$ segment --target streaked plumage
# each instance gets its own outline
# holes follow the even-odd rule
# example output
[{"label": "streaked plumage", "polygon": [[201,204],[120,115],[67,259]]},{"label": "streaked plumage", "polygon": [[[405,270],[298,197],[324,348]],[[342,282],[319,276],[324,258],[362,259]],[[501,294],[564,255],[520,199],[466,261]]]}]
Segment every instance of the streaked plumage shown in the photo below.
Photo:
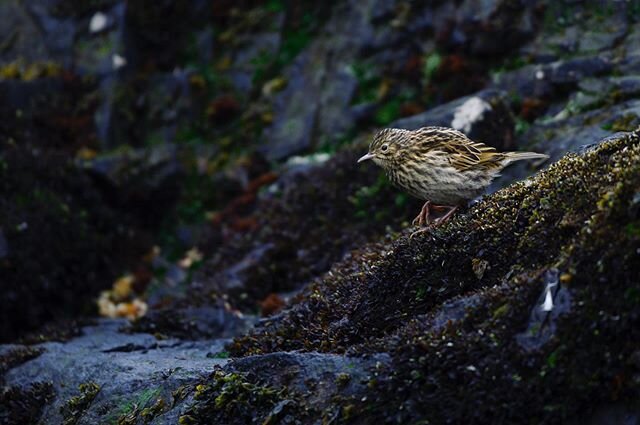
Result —
[{"label": "streaked plumage", "polygon": [[525,159],[547,159],[547,155],[530,152],[498,152],[492,147],[471,140],[460,131],[444,127],[424,127],[413,131],[393,128],[380,130],[374,137],[369,148],[369,152],[357,162],[370,159],[383,168],[392,182],[415,197],[427,201],[421,213],[416,219],[420,224],[428,219],[430,209],[450,209],[447,214],[434,224],[444,222],[459,207],[481,194],[502,169],[512,162]]}]

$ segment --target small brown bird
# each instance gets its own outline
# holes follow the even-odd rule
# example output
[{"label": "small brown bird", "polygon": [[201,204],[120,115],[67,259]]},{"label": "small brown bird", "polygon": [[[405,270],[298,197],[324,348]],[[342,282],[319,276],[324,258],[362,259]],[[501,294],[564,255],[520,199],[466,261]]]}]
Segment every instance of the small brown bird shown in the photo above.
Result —
[{"label": "small brown bird", "polygon": [[[548,155],[531,152],[498,152],[492,147],[471,140],[460,131],[444,127],[424,127],[413,131],[390,128],[379,131],[374,137],[369,147],[369,152],[358,160],[358,163],[370,159],[383,168],[392,182],[413,196],[426,201],[421,211],[412,223],[419,225],[430,224],[438,226],[447,221],[459,207],[483,193],[500,171],[512,162],[527,159],[547,159]],[[432,222],[429,217],[432,211],[447,213]]]}]

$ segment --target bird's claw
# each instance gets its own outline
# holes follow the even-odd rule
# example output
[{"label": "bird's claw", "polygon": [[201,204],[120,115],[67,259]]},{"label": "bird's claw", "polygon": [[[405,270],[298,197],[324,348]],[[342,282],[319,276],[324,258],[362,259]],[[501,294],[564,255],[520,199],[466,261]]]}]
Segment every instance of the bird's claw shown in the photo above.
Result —
[{"label": "bird's claw", "polygon": [[430,221],[430,212],[431,202],[427,201],[423,206],[419,214],[416,216],[412,222],[413,227],[414,226],[422,226],[429,223]]},{"label": "bird's claw", "polygon": [[412,239],[417,235],[425,233],[430,231],[433,228],[430,226],[426,226],[428,227],[423,227],[415,231],[410,234],[409,238]]},{"label": "bird's claw", "polygon": [[[449,221],[454,213],[458,208],[458,206],[450,207],[446,214],[441,217],[437,218],[433,220],[429,220],[429,214],[428,210],[431,206],[428,204],[425,205],[420,213],[413,221],[413,226],[417,225],[421,227],[421,228],[413,232],[409,237],[411,239],[415,236],[429,231],[442,225]],[[438,206],[432,206],[435,209],[443,209],[448,207]],[[426,226],[422,227],[422,226],[426,224]]]}]

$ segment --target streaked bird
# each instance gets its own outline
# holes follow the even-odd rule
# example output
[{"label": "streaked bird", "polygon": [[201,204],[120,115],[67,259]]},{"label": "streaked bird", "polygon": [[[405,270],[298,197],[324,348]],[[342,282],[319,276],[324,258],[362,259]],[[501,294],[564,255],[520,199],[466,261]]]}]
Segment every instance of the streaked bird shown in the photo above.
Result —
[{"label": "streaked bird", "polygon": [[[443,127],[425,127],[415,130],[409,130],[390,128],[379,131],[374,137],[369,147],[369,152],[358,160],[358,164],[369,159],[384,169],[391,182],[415,197],[426,202],[412,224],[419,225],[431,224],[432,227],[441,225],[449,219],[459,207],[466,205],[469,201],[482,194],[499,172],[512,162],[528,159],[547,159],[548,155],[531,152],[497,152],[495,148],[471,140],[459,130]],[[431,221],[431,212],[446,212],[440,217]]]}]

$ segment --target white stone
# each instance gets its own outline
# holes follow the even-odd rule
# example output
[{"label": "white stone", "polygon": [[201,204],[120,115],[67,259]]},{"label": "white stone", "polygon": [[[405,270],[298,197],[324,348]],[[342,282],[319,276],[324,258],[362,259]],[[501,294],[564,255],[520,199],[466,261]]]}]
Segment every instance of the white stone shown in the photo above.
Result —
[{"label": "white stone", "polygon": [[125,58],[118,54],[113,54],[112,59],[112,65],[114,70],[120,69],[120,68],[124,67],[127,63],[126,58]]},{"label": "white stone", "polygon": [[108,21],[107,15],[101,12],[96,12],[92,17],[89,24],[89,31],[92,33],[97,33],[102,31],[106,28]]},{"label": "white stone", "polygon": [[293,156],[286,162],[286,166],[291,167],[295,166],[314,165],[323,163],[327,161],[331,158],[331,155],[327,153],[316,153],[311,155],[303,156]]},{"label": "white stone", "polygon": [[452,128],[467,133],[470,131],[473,124],[482,117],[485,112],[492,109],[491,105],[480,97],[472,97],[455,109],[454,117],[451,123]]}]

